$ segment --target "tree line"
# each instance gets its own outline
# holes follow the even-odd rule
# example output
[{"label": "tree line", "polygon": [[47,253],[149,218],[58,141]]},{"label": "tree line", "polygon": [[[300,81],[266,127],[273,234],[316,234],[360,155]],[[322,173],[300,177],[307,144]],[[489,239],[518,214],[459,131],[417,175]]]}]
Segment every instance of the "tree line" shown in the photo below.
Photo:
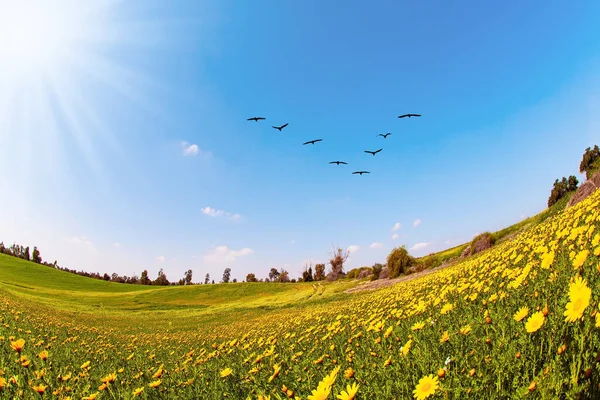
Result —
[{"label": "tree line", "polygon": [[[51,263],[43,261],[39,249],[35,245],[31,251],[29,246],[24,246],[16,244],[6,247],[4,243],[0,241],[0,253],[66,272],[90,278],[127,284],[153,285],[160,286],[207,284],[215,284],[215,280],[211,280],[209,272],[205,275],[204,280],[198,283],[192,282],[193,272],[190,268],[184,273],[184,277],[176,281],[170,282],[162,267],[159,271],[155,279],[151,279],[147,270],[143,270],[140,276],[136,275],[130,276],[122,276],[116,273],[92,273],[81,270],[80,271],[60,266],[56,260]],[[312,263],[305,266],[302,276],[297,278],[290,278],[289,272],[284,269],[271,268],[267,277],[259,279],[254,272],[247,274],[245,282],[270,282],[287,283],[320,281],[325,279],[335,280],[346,275],[343,270],[343,264],[347,260],[349,253],[341,249],[337,249],[332,252],[332,256],[330,260],[331,272],[325,274],[326,267],[324,263],[314,264],[314,273]],[[231,268],[225,268],[221,283],[236,283],[237,279],[231,279]]]}]

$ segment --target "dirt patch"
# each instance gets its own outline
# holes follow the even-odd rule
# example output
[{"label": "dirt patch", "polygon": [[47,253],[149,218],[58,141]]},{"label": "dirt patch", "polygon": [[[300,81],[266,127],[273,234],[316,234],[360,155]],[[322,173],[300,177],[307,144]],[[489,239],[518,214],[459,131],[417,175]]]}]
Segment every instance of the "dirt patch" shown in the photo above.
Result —
[{"label": "dirt patch", "polygon": [[346,290],[344,293],[353,293],[362,291],[375,290],[390,286],[424,276],[454,264],[452,263],[448,264],[434,268],[425,270],[412,274],[392,279],[381,279],[374,281],[365,282],[355,287]]},{"label": "dirt patch", "polygon": [[567,204],[566,209],[582,201],[598,189],[598,183],[600,183],[600,173],[596,173],[593,177],[582,184],[576,191],[569,200]]}]

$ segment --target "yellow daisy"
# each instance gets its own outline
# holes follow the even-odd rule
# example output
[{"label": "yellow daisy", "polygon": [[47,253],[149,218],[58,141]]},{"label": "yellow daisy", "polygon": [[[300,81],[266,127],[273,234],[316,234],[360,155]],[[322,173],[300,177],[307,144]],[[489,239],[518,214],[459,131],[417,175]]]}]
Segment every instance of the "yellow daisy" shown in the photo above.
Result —
[{"label": "yellow daisy", "polygon": [[579,269],[585,262],[589,254],[589,250],[586,249],[581,251],[574,257],[572,264],[574,269]]},{"label": "yellow daisy", "polygon": [[545,320],[543,313],[543,312],[540,311],[535,313],[530,316],[525,325],[526,330],[528,333],[532,333],[538,331],[541,327],[543,324]]},{"label": "yellow daisy", "polygon": [[567,304],[564,314],[566,322],[573,322],[581,318],[585,310],[589,305],[591,297],[591,289],[587,285],[585,280],[578,276],[569,286],[569,296],[570,300]]},{"label": "yellow daisy", "polygon": [[346,391],[342,391],[337,397],[337,399],[344,400],[353,400],[355,397],[359,387],[355,381],[352,385],[348,385],[347,384]]},{"label": "yellow daisy", "polygon": [[418,400],[423,400],[430,396],[434,394],[439,387],[439,381],[437,376],[431,374],[424,377],[419,380],[419,382],[413,392],[414,396],[413,397]]},{"label": "yellow daisy", "polygon": [[232,374],[232,370],[229,368],[225,368],[220,372],[220,376],[223,378],[228,376]]},{"label": "yellow daisy", "polygon": [[529,312],[529,308],[525,306],[524,306],[515,313],[513,317],[515,321],[519,322],[520,321],[521,321],[527,316]]}]

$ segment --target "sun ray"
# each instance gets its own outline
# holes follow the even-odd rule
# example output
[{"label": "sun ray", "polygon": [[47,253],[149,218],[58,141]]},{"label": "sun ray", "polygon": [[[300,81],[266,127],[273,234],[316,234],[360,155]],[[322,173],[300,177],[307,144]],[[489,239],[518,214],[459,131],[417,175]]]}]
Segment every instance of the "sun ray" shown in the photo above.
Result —
[{"label": "sun ray", "polygon": [[[170,42],[171,32],[165,29],[176,28],[179,21],[166,18],[153,19],[145,13],[147,4],[127,2],[120,0],[57,0],[51,3],[44,0],[21,0],[3,8],[0,18],[0,82],[0,144],[0,167],[4,170],[19,170],[19,178],[10,177],[10,181],[18,182],[21,189],[34,190],[28,183],[32,177],[46,177],[43,181],[51,188],[50,180],[64,185],[71,166],[81,158],[90,170],[95,181],[108,189],[110,184],[106,171],[107,160],[97,146],[103,146],[127,165],[135,167],[122,145],[124,131],[111,124],[106,112],[116,103],[124,101],[142,114],[147,113],[158,119],[169,120],[158,103],[156,93],[169,90],[154,77],[143,72],[141,65],[135,65],[136,56],[150,48],[156,48]],[[75,144],[78,151],[71,151],[71,143]],[[138,166],[136,175],[143,173]],[[142,135],[139,131],[130,135]]]}]

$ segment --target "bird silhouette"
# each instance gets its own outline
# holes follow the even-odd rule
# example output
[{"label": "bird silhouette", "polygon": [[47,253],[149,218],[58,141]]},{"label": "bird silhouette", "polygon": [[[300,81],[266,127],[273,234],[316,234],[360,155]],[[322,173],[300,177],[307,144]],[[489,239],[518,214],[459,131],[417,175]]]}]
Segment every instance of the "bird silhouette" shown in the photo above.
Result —
[{"label": "bird silhouette", "polygon": [[272,126],[272,128],[277,129],[281,132],[284,127],[285,129],[286,125],[287,127],[289,123],[287,123],[283,125],[278,127],[276,126]]},{"label": "bird silhouette", "polygon": [[329,162],[329,164],[335,164],[339,165],[342,164],[347,165],[347,163],[342,161],[331,161],[333,162]]},{"label": "bird silhouette", "polygon": [[359,174],[361,175],[366,173],[367,174],[371,172],[365,171],[356,171],[351,174]]},{"label": "bird silhouette", "polygon": [[413,117],[419,117],[422,115],[420,114],[403,114],[405,115],[398,116],[398,118]]},{"label": "bird silhouette", "polygon": [[387,137],[387,136],[391,135],[391,133],[387,133],[385,134],[379,134],[376,136],[382,136],[385,140]]},{"label": "bird silhouette", "polygon": [[382,148],[376,151],[363,151],[366,153],[372,154],[373,156],[379,152],[382,151]]},{"label": "bird silhouette", "polygon": [[312,144],[314,145],[316,142],[319,142],[323,140],[324,139],[315,139],[317,140],[308,141],[304,143],[303,144],[303,145]]},{"label": "bird silhouette", "polygon": [[257,122],[260,120],[264,120],[267,118],[261,117],[254,117],[246,119],[249,121],[253,120]]}]

